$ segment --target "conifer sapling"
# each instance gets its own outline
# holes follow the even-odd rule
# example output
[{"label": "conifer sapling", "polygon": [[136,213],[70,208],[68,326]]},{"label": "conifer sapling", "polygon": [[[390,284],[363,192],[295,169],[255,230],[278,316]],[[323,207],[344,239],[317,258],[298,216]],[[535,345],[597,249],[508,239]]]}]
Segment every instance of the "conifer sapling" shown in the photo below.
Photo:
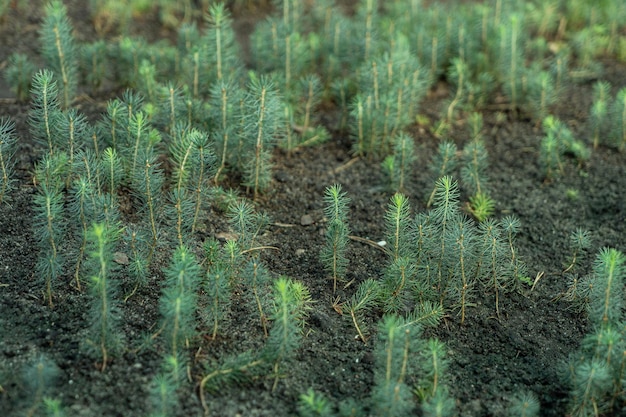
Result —
[{"label": "conifer sapling", "polygon": [[348,261],[346,257],[346,251],[349,238],[348,213],[348,206],[350,201],[345,192],[343,192],[340,184],[336,184],[331,187],[326,188],[324,197],[325,207],[325,215],[328,220],[328,226],[326,232],[326,242],[320,252],[320,258],[326,271],[332,275],[333,283],[333,294],[336,290],[337,282],[344,280],[347,269]]}]

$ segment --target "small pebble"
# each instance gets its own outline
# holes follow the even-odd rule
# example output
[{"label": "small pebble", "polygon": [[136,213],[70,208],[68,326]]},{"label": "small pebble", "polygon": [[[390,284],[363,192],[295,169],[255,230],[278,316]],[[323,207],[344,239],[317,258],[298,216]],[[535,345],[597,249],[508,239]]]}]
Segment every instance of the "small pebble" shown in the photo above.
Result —
[{"label": "small pebble", "polygon": [[300,224],[303,226],[308,226],[313,224],[314,222],[312,216],[308,214],[306,214],[302,216],[300,220]]}]

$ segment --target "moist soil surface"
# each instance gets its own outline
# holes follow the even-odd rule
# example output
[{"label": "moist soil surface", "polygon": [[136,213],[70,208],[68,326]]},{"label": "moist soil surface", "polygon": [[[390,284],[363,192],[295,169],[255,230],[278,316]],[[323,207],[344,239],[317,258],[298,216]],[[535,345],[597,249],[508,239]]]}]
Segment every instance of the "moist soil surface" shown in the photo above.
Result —
[{"label": "moist soil surface", "polygon": [[[595,254],[605,245],[626,251],[626,156],[612,149],[599,146],[583,165],[568,159],[562,177],[546,182],[537,160],[542,129],[516,113],[496,109],[484,111],[484,138],[489,154],[491,194],[497,203],[495,216],[517,215],[522,225],[515,244],[531,278],[542,275],[534,287],[500,296],[500,318],[496,317],[494,294],[478,291],[462,326],[456,310],[449,310],[438,328],[427,328],[424,335],[445,341],[449,367],[446,379],[461,416],[504,416],[513,395],[527,390],[537,394],[543,416],[563,416],[567,413],[568,388],[558,374],[569,355],[576,351],[589,327],[584,313],[557,296],[567,290],[569,277],[589,274]],[[380,311],[366,315],[368,343],[360,341],[350,319],[333,308],[333,300],[347,301],[363,279],[380,277],[387,261],[383,251],[355,239],[349,245],[348,285],[333,295],[332,284],[319,259],[326,225],[322,199],[325,188],[339,182],[351,200],[349,221],[352,235],[375,241],[384,239],[384,214],[391,196],[378,161],[353,158],[348,134],[334,131],[331,140],[319,146],[299,150],[289,155],[278,148],[273,155],[273,180],[269,191],[258,200],[256,208],[269,214],[273,222],[258,241],[267,247],[260,255],[273,275],[290,276],[306,284],[315,300],[297,356],[272,391],[274,377],[258,378],[226,386],[206,395],[210,416],[295,416],[298,398],[311,387],[336,403],[349,397],[362,402],[370,395],[373,381],[373,348]],[[160,325],[159,304],[163,274],[170,252],[165,253],[154,266],[148,283],[122,304],[123,328],[127,350],[110,360],[105,370],[83,350],[88,320],[88,293],[77,291],[69,274],[54,285],[54,308],[47,305],[41,282],[34,273],[38,252],[32,228],[34,188],[32,174],[39,152],[30,137],[27,123],[29,106],[13,100],[6,84],[0,84],[0,115],[14,118],[20,139],[17,166],[18,185],[9,204],[0,205],[0,415],[9,416],[26,415],[32,403],[22,378],[23,370],[42,354],[55,363],[59,372],[45,395],[59,399],[69,416],[146,416],[150,413],[148,394],[151,382],[162,366],[163,345],[144,346],[145,335],[156,334]],[[240,291],[234,295],[229,320],[213,341],[205,328],[189,346],[189,377],[179,389],[177,416],[198,416],[204,413],[198,394],[198,383],[211,361],[261,346],[265,340],[257,315],[249,310]],[[3,67],[10,52],[21,51],[37,57],[37,33],[41,11],[11,10],[0,26],[0,57]],[[426,167],[440,140],[418,125],[411,130],[416,139],[418,160],[405,191],[415,213],[426,210],[425,202],[434,185]],[[590,137],[586,124],[593,80],[571,86],[552,111],[580,138]],[[592,246],[567,277],[562,272],[572,257],[568,237],[577,227],[591,231]],[[224,212],[215,207],[208,214],[201,230],[196,233],[197,243],[229,231]],[[83,2],[69,2],[69,11],[80,41],[96,37]],[[106,101],[120,93],[113,91],[78,98],[77,107],[95,121],[104,112]],[[443,83],[420,104],[424,114],[435,121],[449,92]],[[617,89],[625,85],[625,64],[606,60],[603,75]],[[449,136],[461,149],[469,136],[469,128],[462,117],[453,127]],[[138,23],[137,32],[145,25],[148,39],[172,36],[159,30],[154,16]],[[249,32],[255,19],[246,14],[234,23]],[[324,117],[334,119],[333,109],[326,109]],[[126,295],[133,287],[122,286]]]}]

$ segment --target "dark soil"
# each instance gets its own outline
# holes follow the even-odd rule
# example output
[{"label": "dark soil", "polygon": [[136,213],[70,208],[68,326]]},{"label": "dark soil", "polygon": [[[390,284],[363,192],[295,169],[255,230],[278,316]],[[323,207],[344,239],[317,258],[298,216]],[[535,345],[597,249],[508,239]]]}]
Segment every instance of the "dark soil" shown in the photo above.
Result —
[{"label": "dark soil", "polygon": [[[516,240],[519,253],[528,265],[530,278],[544,274],[534,289],[504,295],[500,301],[501,320],[495,316],[494,295],[479,293],[464,325],[452,310],[439,327],[426,332],[446,342],[450,363],[447,381],[462,416],[504,416],[511,397],[524,390],[534,391],[540,400],[543,416],[564,416],[569,390],[558,375],[561,365],[577,348],[588,328],[585,315],[557,296],[567,289],[567,278],[561,273],[571,257],[568,235],[578,227],[592,231],[593,244],[575,272],[581,276],[589,273],[594,255],[603,245],[626,251],[626,155],[600,146],[582,167],[569,160],[563,177],[545,183],[537,160],[542,131],[516,114],[485,111],[485,139],[490,157],[491,194],[497,202],[497,217],[512,213],[521,220],[522,228]],[[263,378],[223,387],[216,393],[207,396],[211,416],[295,416],[298,396],[311,388],[336,401],[352,397],[358,401],[368,397],[373,381],[372,343],[365,344],[359,340],[349,319],[333,310],[332,283],[322,269],[318,254],[324,240],[323,192],[326,187],[339,182],[351,198],[350,223],[353,235],[377,241],[383,239],[383,218],[390,196],[378,162],[351,159],[349,138],[336,131],[332,140],[318,147],[302,149],[290,156],[278,149],[274,154],[274,180],[270,191],[261,198],[257,207],[270,215],[273,223],[260,241],[278,250],[264,250],[262,256],[272,274],[289,276],[305,282],[315,302],[297,359],[272,393],[273,378]],[[38,252],[31,227],[33,188],[32,171],[38,155],[27,130],[28,104],[15,103],[3,80],[0,84],[0,116],[11,116],[16,122],[21,141],[17,168],[19,183],[10,204],[0,205],[0,415],[7,416],[25,415],[31,404],[22,379],[23,369],[42,354],[56,363],[60,373],[46,395],[60,399],[69,416],[145,416],[149,414],[148,389],[162,362],[162,346],[143,347],[144,337],[157,331],[160,324],[158,304],[162,274],[156,264],[148,287],[142,288],[122,306],[127,351],[110,362],[104,371],[81,349],[87,326],[87,295],[74,289],[69,276],[55,286],[55,308],[47,306],[40,280],[33,274]],[[225,355],[261,347],[264,335],[257,316],[248,311],[236,294],[230,320],[217,340],[201,337],[189,348],[191,381],[180,387],[178,416],[202,416],[197,384],[205,371],[203,365]],[[11,10],[0,26],[0,60],[5,66],[7,57],[14,49],[37,56],[37,33],[41,9]],[[414,128],[420,158],[406,191],[415,212],[422,211],[433,184],[426,167],[439,141],[425,129]],[[362,280],[379,277],[386,262],[383,253],[371,246],[352,240],[349,251],[351,285],[338,291],[341,302],[349,298]],[[589,136],[585,123],[590,103],[591,82],[573,85],[553,112],[581,138]],[[84,2],[69,2],[71,15],[81,41],[95,36]],[[197,238],[199,243],[228,229],[223,211],[213,209]],[[95,121],[113,92],[79,100],[79,108]],[[624,63],[606,61],[604,77],[617,89],[626,85]],[[422,104],[425,114],[435,117],[441,107],[441,94],[432,93]],[[461,119],[453,128],[452,137],[459,146],[464,144],[470,130]],[[367,317],[371,340],[375,339],[375,323],[381,315],[375,311]],[[151,28],[149,38],[169,35]],[[303,215],[310,215],[314,223],[302,226]],[[250,16],[241,27],[251,29]],[[168,262],[164,255],[161,266]]]}]

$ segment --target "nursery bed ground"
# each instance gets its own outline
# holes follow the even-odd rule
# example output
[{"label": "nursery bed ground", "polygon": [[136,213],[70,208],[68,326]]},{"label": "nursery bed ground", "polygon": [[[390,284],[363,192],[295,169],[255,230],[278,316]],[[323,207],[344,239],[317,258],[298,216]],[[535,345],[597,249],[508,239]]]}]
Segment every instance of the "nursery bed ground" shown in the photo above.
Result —
[{"label": "nursery bed ground", "polygon": [[[452,310],[438,328],[426,330],[446,343],[450,363],[447,381],[463,417],[504,416],[510,398],[523,390],[533,391],[540,399],[543,416],[564,416],[569,392],[557,374],[562,364],[577,348],[587,330],[586,317],[565,301],[554,299],[568,287],[562,271],[571,257],[567,236],[578,227],[590,230],[594,243],[576,273],[589,274],[594,255],[603,245],[626,251],[626,155],[600,146],[583,167],[569,160],[563,177],[544,183],[537,159],[541,129],[513,113],[496,109],[484,112],[485,140],[489,153],[492,195],[497,202],[497,217],[512,213],[522,221],[516,245],[532,276],[544,273],[534,290],[507,294],[500,299],[501,320],[496,319],[493,294],[476,293],[476,305],[470,308],[464,326]],[[272,393],[273,379],[261,379],[226,387],[207,397],[212,416],[295,416],[298,396],[312,387],[335,401],[348,398],[359,400],[368,397],[373,379],[372,343],[365,345],[358,339],[349,319],[333,309],[332,283],[324,272],[318,254],[324,242],[323,192],[326,187],[339,182],[350,198],[350,225],[353,235],[375,241],[383,239],[383,218],[390,196],[378,162],[352,158],[347,134],[334,131],[332,140],[314,148],[300,149],[291,155],[276,149],[271,191],[261,197],[257,207],[269,214],[273,222],[260,241],[277,249],[263,250],[262,257],[273,274],[290,276],[306,284],[315,302],[297,359]],[[55,361],[60,372],[48,394],[61,400],[69,416],[148,416],[148,388],[162,361],[158,346],[143,346],[144,336],[154,333],[159,325],[160,268],[167,264],[166,256],[155,266],[149,286],[140,289],[123,305],[124,329],[128,348],[124,354],[113,359],[104,372],[81,349],[87,326],[86,295],[74,289],[69,276],[55,286],[55,306],[51,309],[44,300],[41,283],[33,273],[38,251],[31,228],[33,194],[32,172],[37,153],[27,131],[27,105],[13,102],[5,84],[0,85],[0,115],[14,117],[21,140],[18,165],[19,185],[10,204],[0,205],[0,386],[0,409],[5,416],[23,415],[29,404],[20,375],[25,366],[42,354]],[[191,352],[190,381],[180,389],[178,417],[203,414],[197,390],[203,364],[227,354],[260,347],[264,336],[258,321],[236,296],[228,326],[218,339],[201,338]],[[432,186],[426,167],[439,141],[418,125],[414,128],[420,161],[405,190],[415,212],[423,211]],[[342,301],[350,297],[361,280],[379,277],[386,259],[377,248],[352,240],[348,252],[350,285],[336,293]],[[591,80],[570,88],[554,113],[580,137],[586,136],[585,119],[590,103]],[[24,24],[16,26],[5,21],[0,28],[0,60],[4,61],[13,48],[35,52],[37,16],[20,16]],[[197,235],[199,243],[228,229],[224,214],[214,207]],[[424,114],[435,121],[447,92],[444,85],[420,104]],[[626,65],[604,61],[605,76],[616,89],[625,84]],[[80,108],[93,120],[102,112],[109,94],[82,100]],[[451,139],[461,146],[470,132],[462,120],[452,128]],[[78,31],[87,39],[94,36],[89,24],[78,24]],[[368,317],[368,334],[375,339],[374,315]],[[85,8],[70,9],[76,23]]]}]

